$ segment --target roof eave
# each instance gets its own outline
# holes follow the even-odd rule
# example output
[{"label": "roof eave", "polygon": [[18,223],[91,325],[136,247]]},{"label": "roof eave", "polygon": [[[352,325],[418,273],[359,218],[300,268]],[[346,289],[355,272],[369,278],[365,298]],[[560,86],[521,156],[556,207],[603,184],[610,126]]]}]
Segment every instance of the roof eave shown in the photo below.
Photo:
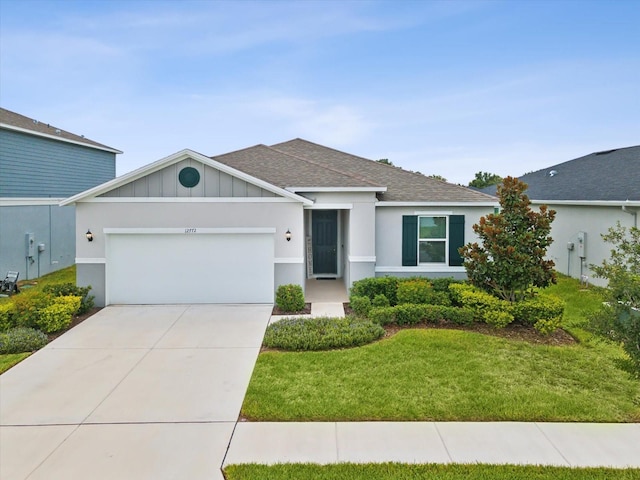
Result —
[{"label": "roof eave", "polygon": [[121,154],[124,152],[107,146],[100,146],[80,141],[73,140],[58,136],[44,133],[11,125],[4,123],[0,123],[0,128],[19,132],[35,136],[54,140],[86,147],[116,154]]},{"label": "roof eave", "polygon": [[498,207],[500,202],[496,201],[440,201],[380,201],[376,203],[376,207],[439,207],[443,206],[460,207]]}]

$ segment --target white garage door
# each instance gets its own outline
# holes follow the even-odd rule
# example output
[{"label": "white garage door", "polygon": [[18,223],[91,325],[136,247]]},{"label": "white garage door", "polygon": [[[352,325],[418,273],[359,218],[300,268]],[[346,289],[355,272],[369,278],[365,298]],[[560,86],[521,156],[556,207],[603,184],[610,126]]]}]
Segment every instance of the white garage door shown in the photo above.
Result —
[{"label": "white garage door", "polygon": [[272,303],[274,296],[274,245],[273,234],[254,233],[206,234],[109,234],[106,264],[107,304],[164,304],[187,303]]}]

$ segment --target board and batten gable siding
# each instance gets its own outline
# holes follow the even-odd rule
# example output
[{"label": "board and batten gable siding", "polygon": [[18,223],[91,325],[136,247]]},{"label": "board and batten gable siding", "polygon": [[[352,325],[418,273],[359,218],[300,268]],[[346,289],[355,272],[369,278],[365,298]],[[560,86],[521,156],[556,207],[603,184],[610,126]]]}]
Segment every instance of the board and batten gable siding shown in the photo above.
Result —
[{"label": "board and batten gable siding", "polygon": [[[261,188],[204,164],[196,160],[187,159],[150,174],[105,193],[101,197],[145,198],[150,197],[207,197],[211,198],[246,197],[256,198],[265,197],[276,197],[274,193]],[[200,181],[196,186],[189,188],[182,186],[179,181],[179,172],[186,167],[196,168],[200,175]]]},{"label": "board and batten gable siding", "polygon": [[105,151],[8,130],[0,129],[0,197],[68,197],[113,179],[115,175],[115,153]]}]

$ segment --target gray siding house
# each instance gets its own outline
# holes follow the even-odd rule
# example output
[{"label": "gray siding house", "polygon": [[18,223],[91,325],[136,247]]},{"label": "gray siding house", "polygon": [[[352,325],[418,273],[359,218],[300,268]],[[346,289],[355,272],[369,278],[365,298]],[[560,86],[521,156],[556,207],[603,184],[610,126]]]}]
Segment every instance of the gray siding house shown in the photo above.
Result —
[{"label": "gray siding house", "polygon": [[[269,146],[259,145],[211,158],[187,149],[64,200],[61,205],[76,205],[76,253],[78,285],[92,285],[97,305],[122,304],[225,303],[272,303],[277,286],[291,283],[305,286],[307,279],[336,279],[349,288],[354,281],[370,276],[467,276],[457,249],[474,236],[472,225],[498,205],[494,197],[300,139]],[[91,243],[84,237],[88,228],[93,236]]]},{"label": "gray siding house", "polygon": [[0,275],[4,276],[7,270],[19,270],[21,279],[33,278],[75,264],[75,209],[59,207],[58,203],[65,198],[114,178],[115,174],[115,157],[120,151],[31,118],[0,108]]},{"label": "gray siding house", "polygon": [[[638,225],[638,213],[640,209],[640,145],[597,152],[523,175],[520,179],[528,184],[527,194],[534,205],[546,204],[557,212],[556,218],[552,225],[551,235],[554,241],[548,250],[548,257],[555,262],[557,271],[575,278],[585,278],[588,282],[604,286],[605,280],[594,278],[590,265],[598,265],[610,255],[611,245],[604,242],[601,235],[618,222],[627,228]],[[495,187],[481,190],[486,193],[495,194]]]}]

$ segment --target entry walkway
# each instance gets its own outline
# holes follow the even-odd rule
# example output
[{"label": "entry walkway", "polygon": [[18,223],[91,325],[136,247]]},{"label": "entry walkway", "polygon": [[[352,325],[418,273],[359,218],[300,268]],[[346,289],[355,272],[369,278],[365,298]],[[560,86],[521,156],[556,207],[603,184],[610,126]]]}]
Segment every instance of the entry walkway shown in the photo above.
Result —
[{"label": "entry walkway", "polygon": [[576,467],[606,466],[622,468],[629,467],[640,468],[640,424],[527,423],[507,422],[468,423],[454,422],[399,422],[251,423],[247,422],[237,424],[224,464],[253,463],[271,464],[278,463],[308,463],[328,464],[341,462],[458,463],[520,464],[565,466]]}]

